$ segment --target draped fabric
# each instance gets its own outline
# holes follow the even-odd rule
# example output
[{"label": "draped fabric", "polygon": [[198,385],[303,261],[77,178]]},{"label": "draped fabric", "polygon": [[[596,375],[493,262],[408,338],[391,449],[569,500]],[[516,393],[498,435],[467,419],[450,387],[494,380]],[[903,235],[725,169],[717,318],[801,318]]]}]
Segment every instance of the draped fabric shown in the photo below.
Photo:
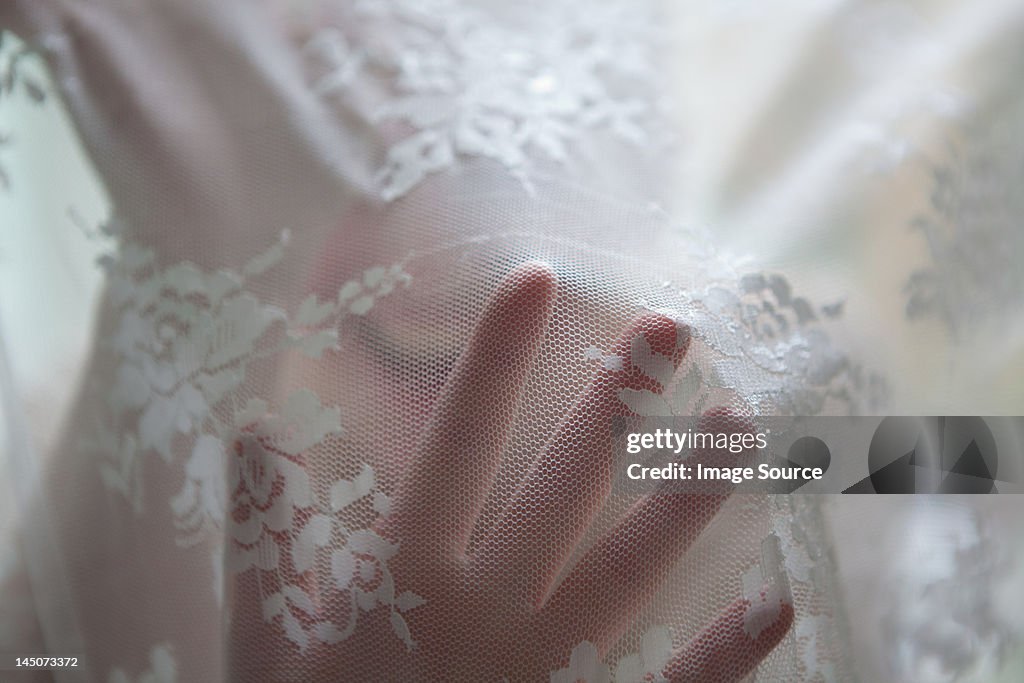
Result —
[{"label": "draped fabric", "polygon": [[[1,573],[0,652],[78,654],[78,668],[39,673],[38,680],[141,681],[850,681],[883,667],[891,680],[948,680],[1010,650],[1014,616],[986,611],[985,646],[953,652],[909,610],[885,622],[909,649],[891,662],[859,662],[837,561],[852,554],[827,517],[854,513],[813,497],[711,492],[627,495],[612,488],[612,417],[700,416],[705,427],[740,433],[768,415],[1013,413],[1022,407],[1020,182],[1022,169],[1018,34],[1024,15],[1013,3],[714,3],[686,8],[649,2],[370,0],[355,1],[13,0],[0,15],[49,72],[48,106],[63,106],[109,199],[109,216],[88,229],[103,279],[79,382],[49,381],[74,398],[52,439],[23,411],[8,360],[3,379],[11,521]],[[5,97],[37,89],[6,63]],[[690,456],[705,463],[738,463],[737,455],[708,448]],[[998,573],[989,548],[972,570],[980,583]],[[993,597],[981,589],[964,612],[978,618]],[[885,600],[877,585],[852,602]]]}]

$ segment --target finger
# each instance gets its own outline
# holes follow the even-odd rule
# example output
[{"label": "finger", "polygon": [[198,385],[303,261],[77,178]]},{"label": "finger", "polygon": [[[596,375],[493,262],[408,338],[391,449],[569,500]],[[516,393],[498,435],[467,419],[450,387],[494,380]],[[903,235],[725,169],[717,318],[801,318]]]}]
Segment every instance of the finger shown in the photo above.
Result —
[{"label": "finger", "polygon": [[739,599],[719,614],[717,618],[677,654],[663,671],[663,675],[673,683],[733,683],[741,680],[757,667],[786,635],[794,619],[793,603],[786,580],[762,587],[758,595]]},{"label": "finger", "polygon": [[[674,565],[716,514],[733,489],[732,481],[709,481],[665,482],[659,489],[638,502],[622,521],[585,554],[553,594],[544,610],[555,621],[568,614],[592,613],[584,620],[592,626],[584,636],[602,650],[615,643],[643,609]],[[696,431],[700,433],[726,434],[753,433],[753,424],[749,419],[728,408],[716,408],[708,411],[701,419]],[[702,448],[694,452],[690,462],[705,466],[730,467],[737,465],[745,456],[745,452],[733,453],[727,448]]]},{"label": "finger", "polygon": [[614,416],[631,414],[619,395],[627,389],[660,393],[670,381],[673,373],[685,354],[689,339],[688,330],[665,316],[652,314],[640,318],[617,344],[613,353],[622,358],[622,367],[608,366],[602,368],[523,483],[495,532],[485,544],[477,558],[482,565],[492,567],[516,582],[535,608],[539,606],[550,586],[607,496],[612,478],[612,420]]},{"label": "finger", "polygon": [[402,544],[412,544],[443,555],[462,553],[495,475],[515,415],[517,398],[546,332],[556,294],[556,276],[546,264],[526,263],[510,273],[499,286],[442,393],[428,433],[397,498],[389,527],[395,529]]}]

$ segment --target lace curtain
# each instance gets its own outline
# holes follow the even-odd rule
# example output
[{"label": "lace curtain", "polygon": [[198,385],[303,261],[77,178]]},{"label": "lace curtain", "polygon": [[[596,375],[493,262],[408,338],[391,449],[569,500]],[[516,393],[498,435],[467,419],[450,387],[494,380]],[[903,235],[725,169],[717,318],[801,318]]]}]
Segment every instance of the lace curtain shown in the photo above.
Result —
[{"label": "lace curtain", "polygon": [[[953,680],[1012,654],[1020,620],[988,605],[1014,567],[1015,548],[989,540],[1016,500],[948,513],[952,547],[977,551],[979,562],[933,577],[936,586],[968,573],[978,581],[956,622],[983,645],[954,649],[927,625],[949,614],[939,602],[919,612],[892,597],[908,579],[895,561],[883,586],[866,579],[868,541],[847,527],[857,515],[898,516],[894,503],[761,495],[628,497],[610,490],[608,431],[611,416],[695,415],[734,431],[761,415],[1011,413],[1021,408],[1019,176],[1018,8],[1009,3],[783,3],[730,2],[683,8],[646,2],[457,3],[449,0],[328,2],[42,1],[6,4],[0,19],[25,42],[25,55],[6,33],[2,98],[40,99],[65,110],[110,203],[102,219],[70,218],[97,254],[102,283],[74,383],[51,376],[34,402],[19,393],[17,362],[4,376],[8,505],[0,652],[80,656],[80,667],[41,674],[43,680],[152,681],[257,680],[518,681]],[[63,396],[70,405],[58,428],[38,417]],[[881,618],[861,605],[890,605]],[[886,655],[884,638],[905,646]]]}]

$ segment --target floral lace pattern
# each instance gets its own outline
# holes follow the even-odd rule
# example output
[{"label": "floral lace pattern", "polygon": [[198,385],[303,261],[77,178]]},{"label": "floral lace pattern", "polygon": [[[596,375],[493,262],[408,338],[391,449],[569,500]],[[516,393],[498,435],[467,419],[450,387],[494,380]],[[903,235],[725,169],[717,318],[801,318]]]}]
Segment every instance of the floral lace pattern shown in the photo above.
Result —
[{"label": "floral lace pattern", "polygon": [[[731,266],[726,256],[709,246],[693,266],[704,270],[699,279],[706,284],[698,289],[666,280],[662,285],[666,298],[655,301],[644,299],[637,302],[641,308],[666,315],[687,328],[713,351],[714,359],[705,366],[694,362],[672,392],[663,395],[649,390],[624,389],[619,396],[625,405],[640,416],[700,415],[707,408],[712,388],[732,389],[760,414],[816,415],[831,410],[853,412],[883,402],[886,390],[883,380],[851,362],[848,355],[832,343],[822,323],[842,316],[843,302],[817,306],[794,292],[788,280],[782,275],[756,272],[741,273]],[[631,362],[666,387],[671,379],[671,365],[666,358],[654,358],[642,339],[634,341]],[[583,351],[586,358],[612,370],[623,367],[624,359],[592,346]],[[693,243],[710,245],[711,241],[694,238]]]},{"label": "floral lace pattern", "polygon": [[664,626],[655,626],[647,630],[641,638],[640,651],[623,656],[615,664],[614,669],[602,661],[595,646],[587,641],[583,641],[572,650],[567,667],[550,673],[550,683],[576,683],[581,680],[590,683],[666,683],[662,673],[672,657],[673,647],[671,630]]},{"label": "floral lace pattern", "polygon": [[[283,232],[280,242],[250,261],[241,271],[207,272],[190,263],[158,267],[153,251],[128,243],[102,260],[118,322],[108,346],[117,361],[116,379],[109,404],[111,423],[98,431],[94,445],[101,454],[100,475],[108,488],[124,496],[140,515],[143,510],[141,478],[146,453],[156,453],[168,466],[181,464],[175,453],[188,450],[183,488],[170,501],[182,546],[191,546],[210,536],[225,544],[226,567],[236,574],[254,570],[268,575],[260,583],[264,619],[279,622],[287,637],[304,649],[312,638],[335,643],[353,633],[360,612],[387,605],[394,631],[411,648],[413,643],[401,613],[424,602],[412,593],[397,594],[387,564],[398,548],[369,529],[350,529],[343,522],[347,508],[367,502],[377,516],[388,515],[388,497],[377,487],[373,470],[366,464],[355,479],[333,482],[329,501],[320,499],[309,479],[304,454],[343,429],[339,408],[324,405],[308,388],[294,391],[276,408],[258,397],[242,402],[237,393],[251,361],[292,350],[314,359],[337,344],[337,325],[345,316],[367,314],[379,298],[410,282],[401,266],[372,268],[341,287],[334,301],[320,301],[314,293],[304,300],[294,314],[264,303],[245,289],[246,279],[258,277],[281,258],[290,236]],[[318,553],[329,554],[334,590],[348,596],[352,606],[344,625],[320,618],[313,589],[300,578],[312,567]]]},{"label": "floral lace pattern", "polygon": [[958,338],[968,336],[972,327],[989,320],[996,314],[1019,310],[1021,292],[1024,288],[1024,275],[1019,265],[1024,253],[1024,234],[1019,227],[1019,219],[1024,211],[1024,200],[1018,190],[1022,181],[1021,165],[1024,149],[1021,145],[1021,121],[1024,99],[1018,98],[999,107],[968,130],[966,141],[957,147],[950,162],[934,166],[930,211],[916,218],[914,225],[926,242],[931,264],[912,272],[905,286],[907,316],[911,318],[938,317]]},{"label": "floral lace pattern", "polygon": [[[33,60],[37,57],[36,52],[30,45],[19,44],[12,47],[10,43],[14,42],[12,35],[0,29],[0,107],[12,97],[25,96],[38,105],[47,99],[47,91],[42,82],[32,73],[27,72],[23,65],[29,60]],[[0,190],[10,187],[10,178],[3,165],[0,163]],[[0,130],[0,150],[10,141],[6,131]]]},{"label": "floral lace pattern", "polygon": [[174,656],[173,648],[168,644],[164,643],[153,647],[150,652],[150,667],[135,677],[129,676],[122,668],[116,668],[111,671],[107,679],[108,683],[175,683],[179,680],[177,663]]},{"label": "floral lace pattern", "polygon": [[[772,515],[772,534],[770,539],[793,593],[797,596],[809,596],[813,605],[816,600],[833,599],[835,587],[829,584],[829,574],[826,570],[832,562],[826,552],[819,521],[821,512],[818,502],[808,501],[808,497],[775,495]],[[804,680],[836,680],[837,661],[835,654],[838,650],[833,641],[837,630],[834,607],[815,606],[797,612],[792,630],[794,666],[801,670]]]},{"label": "floral lace pattern", "polygon": [[[903,680],[957,681],[994,679],[1003,661],[1021,642],[1020,622],[1000,605],[1002,594],[1008,594],[1009,603],[1017,607],[1007,581],[1018,565],[1013,553],[1020,552],[1005,542],[1005,532],[997,534],[991,520],[983,513],[968,507],[915,499],[909,507],[906,537],[910,540],[898,552],[892,567],[885,599],[889,606],[879,626],[884,637],[904,644],[893,656],[892,667]],[[922,562],[920,558],[936,558],[930,562]]]},{"label": "floral lace pattern", "polygon": [[691,372],[697,373],[683,384],[672,399],[671,407],[676,411],[686,410],[685,414],[697,414],[705,408],[705,402],[690,392],[703,385],[733,389],[760,412],[775,411],[782,414],[812,415],[821,413],[831,401],[840,403],[847,411],[879,389],[876,379],[864,379],[859,368],[852,365],[848,356],[833,345],[818,320],[841,315],[841,305],[814,307],[807,299],[794,295],[788,281],[781,275],[754,273],[741,276],[736,284],[725,282],[710,285],[702,292],[678,291],[684,303],[680,310],[659,310],[690,326],[719,356],[711,363],[708,377],[696,366]]},{"label": "floral lace pattern", "polygon": [[482,9],[448,0],[364,0],[357,5],[360,21],[384,27],[380,44],[352,45],[338,29],[322,29],[307,46],[319,61],[315,90],[331,96],[343,91],[358,78],[374,78],[375,73],[386,73],[385,88],[390,93],[372,114],[376,123],[402,123],[413,131],[392,144],[377,178],[386,201],[402,196],[431,173],[447,168],[463,157],[485,157],[499,162],[529,187],[529,158],[534,152],[554,161],[564,161],[583,132],[599,129],[635,143],[646,139],[640,120],[654,108],[648,97],[630,93],[629,83],[646,82],[654,67],[651,48],[654,24],[645,3],[621,2],[594,4],[584,12],[573,2],[545,3],[542,12],[524,8],[513,23],[496,22]]}]

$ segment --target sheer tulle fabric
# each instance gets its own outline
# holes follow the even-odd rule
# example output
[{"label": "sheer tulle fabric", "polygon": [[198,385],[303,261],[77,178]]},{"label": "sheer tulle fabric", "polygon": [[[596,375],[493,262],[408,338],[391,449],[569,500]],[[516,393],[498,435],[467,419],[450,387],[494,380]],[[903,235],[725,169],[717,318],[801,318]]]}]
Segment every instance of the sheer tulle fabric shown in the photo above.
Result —
[{"label": "sheer tulle fabric", "polygon": [[[90,363],[75,407],[54,453],[21,464],[28,476],[18,535],[19,559],[4,592],[31,591],[35,608],[20,611],[15,643],[24,651],[79,652],[85,665],[67,680],[651,681],[847,680],[828,540],[813,499],[719,492],[631,497],[611,490],[611,417],[694,414],[723,430],[748,430],[759,415],[859,412],[870,408],[881,382],[829,339],[840,306],[799,294],[784,277],[745,266],[708,233],[673,220],[667,163],[671,126],[663,111],[661,19],[647,3],[528,3],[518,7],[396,0],[296,7],[288,3],[19,3],[15,26],[37,39],[115,210],[99,232],[106,282]],[[729,455],[710,451],[692,457],[727,462]]]}]

